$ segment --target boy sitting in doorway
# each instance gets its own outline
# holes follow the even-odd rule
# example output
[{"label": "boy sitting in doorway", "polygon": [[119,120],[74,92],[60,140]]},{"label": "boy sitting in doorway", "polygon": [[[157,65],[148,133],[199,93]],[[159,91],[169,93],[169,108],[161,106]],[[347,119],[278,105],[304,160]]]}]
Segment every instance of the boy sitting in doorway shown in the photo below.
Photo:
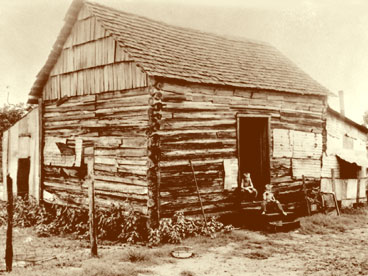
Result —
[{"label": "boy sitting in doorway", "polygon": [[262,211],[262,215],[265,215],[267,211],[267,205],[276,205],[280,212],[285,216],[288,214],[283,210],[283,208],[281,204],[278,200],[276,200],[272,191],[272,185],[270,184],[266,184],[265,187],[265,191],[263,194]]},{"label": "boy sitting in doorway", "polygon": [[251,178],[250,173],[243,173],[241,183],[240,189],[241,193],[245,193],[247,197],[249,197],[254,200],[257,196],[258,195],[258,191],[254,188]]}]

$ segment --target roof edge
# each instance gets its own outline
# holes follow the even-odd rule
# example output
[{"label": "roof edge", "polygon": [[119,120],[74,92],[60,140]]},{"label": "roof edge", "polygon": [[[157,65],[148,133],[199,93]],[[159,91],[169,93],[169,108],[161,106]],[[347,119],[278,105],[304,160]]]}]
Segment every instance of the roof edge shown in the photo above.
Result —
[{"label": "roof edge", "polygon": [[362,131],[366,133],[368,133],[368,128],[363,125],[356,122],[343,115],[339,112],[333,109],[329,106],[328,105],[327,112],[329,112],[336,117],[337,117],[347,123],[354,126],[355,127]]},{"label": "roof edge", "polygon": [[44,65],[36,76],[36,79],[29,93],[29,98],[27,103],[31,104],[35,104],[35,99],[40,97],[40,92],[46,83],[48,79],[50,73],[61,53],[63,46],[67,39],[77,19],[78,14],[84,3],[84,0],[73,0],[73,1],[66,13],[64,19],[65,23],[61,29]]}]

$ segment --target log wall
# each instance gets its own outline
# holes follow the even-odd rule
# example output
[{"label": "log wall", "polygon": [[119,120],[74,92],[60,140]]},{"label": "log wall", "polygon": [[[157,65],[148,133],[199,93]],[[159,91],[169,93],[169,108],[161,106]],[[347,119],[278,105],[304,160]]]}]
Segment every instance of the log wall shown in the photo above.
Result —
[{"label": "log wall", "polygon": [[109,204],[114,200],[124,204],[133,204],[138,211],[147,214],[147,138],[146,131],[148,123],[148,101],[150,96],[147,86],[148,78],[141,68],[136,65],[129,56],[102,27],[85,6],[81,11],[43,90],[44,109],[43,124],[44,142],[43,157],[44,199],[50,201],[54,201],[65,204],[88,204],[87,189],[84,184],[87,169],[83,159],[87,155],[94,154],[94,165],[96,200],[97,204]]},{"label": "log wall", "polygon": [[146,131],[148,122],[147,111],[147,105],[149,94],[146,88],[138,88],[132,90],[109,92],[86,96],[72,97],[58,107],[57,101],[46,101],[44,111],[44,136],[45,142],[43,151],[44,161],[44,196],[46,200],[53,200],[61,203],[76,204],[88,204],[87,187],[83,184],[87,171],[86,165],[83,160],[84,156],[94,153],[94,172],[96,200],[100,204],[109,204],[114,200],[123,204],[132,203],[139,212],[147,213],[147,183],[146,179],[147,159]]},{"label": "log wall", "polygon": [[172,213],[176,210],[180,209],[189,213],[199,212],[199,206],[192,175],[188,162],[188,158],[193,161],[204,205],[207,212],[220,212],[234,208],[234,203],[230,196],[231,192],[224,190],[224,161],[237,159],[237,137],[236,114],[263,115],[270,116],[270,131],[271,181],[276,187],[283,202],[288,203],[301,200],[288,192],[300,191],[302,182],[302,175],[307,176],[307,185],[319,185],[321,166],[322,153],[325,146],[324,131],[326,107],[326,98],[321,96],[308,96],[271,91],[228,89],[213,86],[197,85],[185,83],[181,85],[157,80],[156,89],[162,93],[164,106],[162,112],[161,127],[159,132],[162,152],[160,164],[161,176],[160,189],[161,211],[164,216]]}]

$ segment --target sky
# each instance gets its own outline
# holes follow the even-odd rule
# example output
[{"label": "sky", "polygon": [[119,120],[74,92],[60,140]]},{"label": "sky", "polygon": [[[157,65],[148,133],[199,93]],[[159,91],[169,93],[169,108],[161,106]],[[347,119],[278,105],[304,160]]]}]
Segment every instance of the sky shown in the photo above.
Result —
[{"label": "sky", "polygon": [[[345,94],[345,112],[348,117],[362,124],[362,116],[368,107],[368,1],[361,0],[223,0],[96,0],[94,2],[107,3],[117,8],[171,24],[234,37],[241,37],[264,41],[273,45],[313,78],[337,95],[339,90],[343,90]],[[45,0],[0,0],[0,106],[6,103],[27,102],[27,96],[38,73],[44,64],[62,26],[65,14],[72,0],[49,1]],[[335,109],[339,110],[338,97],[329,97],[329,104]]]}]

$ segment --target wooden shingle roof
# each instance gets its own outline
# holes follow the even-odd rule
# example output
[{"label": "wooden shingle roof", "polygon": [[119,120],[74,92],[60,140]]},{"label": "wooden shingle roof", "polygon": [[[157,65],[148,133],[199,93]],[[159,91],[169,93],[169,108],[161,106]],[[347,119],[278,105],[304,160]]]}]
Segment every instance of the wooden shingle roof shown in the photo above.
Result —
[{"label": "wooden shingle roof", "polygon": [[[145,70],[147,75],[181,80],[198,83],[212,84],[246,88],[256,88],[304,94],[326,95],[330,92],[298,67],[275,48],[265,43],[245,40],[239,41],[204,32],[174,26],[90,2],[83,2],[92,14],[138,64]],[[37,95],[34,90],[31,95]],[[79,8],[82,6],[74,4]]]}]

